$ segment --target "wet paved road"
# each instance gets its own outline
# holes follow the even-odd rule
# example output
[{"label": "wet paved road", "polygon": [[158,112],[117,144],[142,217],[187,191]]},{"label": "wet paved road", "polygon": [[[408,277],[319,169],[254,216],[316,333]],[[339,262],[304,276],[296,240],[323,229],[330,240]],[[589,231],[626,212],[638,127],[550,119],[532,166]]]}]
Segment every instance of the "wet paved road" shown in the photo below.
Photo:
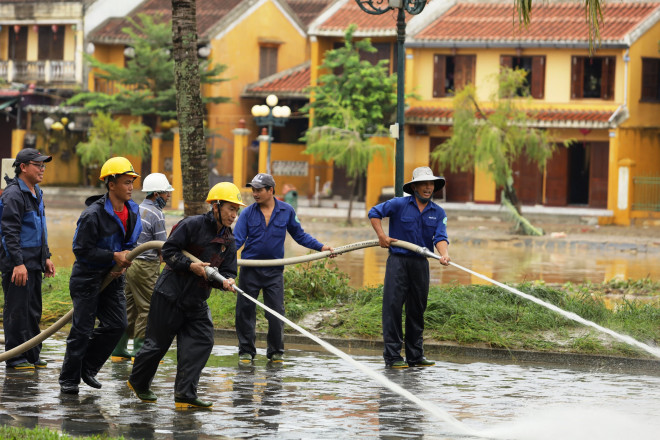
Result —
[{"label": "wet paved road", "polygon": [[[64,350],[64,340],[50,340],[45,342],[43,356],[51,362],[48,369],[32,372],[4,372],[0,397],[0,423],[18,426],[46,426],[75,435],[101,434],[122,435],[129,439],[198,439],[221,438],[308,439],[380,438],[472,439],[479,437],[458,434],[450,425],[361,375],[345,362],[311,346],[288,349],[284,366],[276,369],[266,364],[264,350],[260,348],[255,367],[238,368],[234,341],[218,341],[200,381],[199,396],[215,402],[213,410],[174,410],[172,382],[176,371],[176,350],[170,350],[155,379],[153,389],[160,398],[157,404],[140,403],[124,385],[131,368],[129,363],[106,364],[97,378],[104,384],[101,391],[82,385],[80,396],[60,395],[57,380]],[[487,438],[532,439],[601,439],[656,439],[660,428],[660,372],[631,375],[610,372],[471,362],[460,363],[444,361],[432,368],[384,371],[379,353],[361,352],[352,355],[361,362],[382,373],[391,380],[447,412]]]}]

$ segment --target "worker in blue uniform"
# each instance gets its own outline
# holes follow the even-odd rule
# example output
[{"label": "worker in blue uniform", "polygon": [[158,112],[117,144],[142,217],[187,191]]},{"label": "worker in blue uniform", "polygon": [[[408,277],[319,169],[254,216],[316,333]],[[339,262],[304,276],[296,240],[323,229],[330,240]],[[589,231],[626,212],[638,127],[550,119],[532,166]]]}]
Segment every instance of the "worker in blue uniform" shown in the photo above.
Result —
[{"label": "worker in blue uniform", "polygon": [[[288,204],[274,198],[275,182],[271,175],[259,172],[247,186],[251,188],[255,203],[243,210],[234,229],[237,250],[244,246],[240,258],[257,260],[280,259],[284,257],[284,242],[287,231],[297,243],[307,248],[318,251],[334,250],[328,245],[324,245],[303,230],[293,208]],[[269,267],[242,267],[239,279],[239,288],[256,299],[263,290],[264,304],[284,316],[284,297],[283,266],[271,266]],[[239,362],[247,364],[252,362],[256,354],[256,305],[242,296],[237,297],[235,325],[239,344]],[[272,362],[283,362],[284,345],[283,340],[283,322],[266,311],[268,323],[267,348],[267,358]]]},{"label": "worker in blue uniform", "polygon": [[[2,273],[2,286],[4,294],[3,323],[6,351],[14,348],[31,339],[40,333],[39,324],[42,312],[42,276],[51,277],[55,275],[55,267],[50,259],[43,194],[38,184],[42,181],[47,163],[53,159],[32,148],[26,148],[19,152],[14,162],[15,178],[11,179],[5,177],[7,184],[0,200],[0,227],[1,235],[0,258],[0,269]],[[41,343],[32,348],[7,360],[6,364],[7,368],[17,370],[32,370],[47,367],[47,362],[40,357]]]},{"label": "worker in blue uniform", "polygon": [[[140,400],[151,403],[156,402],[157,397],[150,387],[160,361],[176,337],[177,341],[177,369],[174,398],[176,408],[210,408],[214,403],[198,398],[197,389],[200,376],[213,348],[214,332],[210,309],[206,301],[210,295],[212,287],[232,291],[237,271],[236,249],[231,227],[243,203],[240,191],[232,182],[220,182],[210,190],[206,200],[213,208],[205,214],[187,217],[174,227],[162,248],[162,257],[166,264],[155,285],[148,316],[145,342],[136,356],[134,365],[127,384]],[[209,281],[204,268],[209,265],[215,267],[226,280],[222,283]],[[202,261],[194,262],[182,252],[186,251]]]},{"label": "worker in blue uniform", "polygon": [[[86,202],[87,206],[78,220],[73,240],[73,251],[76,258],[72,270],[69,287],[74,309],[71,329],[68,337],[65,355],[59,379],[61,393],[78,395],[80,379],[93,388],[101,388],[101,384],[95,377],[108,358],[127,327],[126,302],[124,292],[124,272],[131,263],[125,256],[135,247],[142,228],[138,205],[131,200],[134,179],[139,176],[125,157],[113,157],[105,162],[101,169],[100,180],[105,182],[107,193],[101,196],[92,196]],[[108,273],[112,273],[113,280],[102,290],[100,286]],[[114,265],[122,269],[110,272]],[[100,324],[95,327],[97,318]]]},{"label": "worker in blue uniform", "polygon": [[[381,247],[389,249],[383,292],[382,321],[385,366],[389,368],[406,368],[410,366],[426,367],[436,364],[424,357],[423,343],[424,315],[427,304],[429,284],[429,264],[427,258],[416,253],[399,247],[391,246],[392,241],[403,240],[431,250],[436,249],[440,255],[440,264],[447,266],[450,260],[448,252],[447,217],[443,208],[432,201],[433,194],[444,187],[446,179],[434,176],[430,167],[418,167],[413,172],[413,179],[403,185],[403,191],[411,195],[392,199],[371,208],[368,215]],[[405,327],[405,348],[406,360],[401,356],[401,352],[404,336],[402,329],[402,314],[404,303],[406,312]],[[389,216],[389,236],[383,231],[382,220]]]}]

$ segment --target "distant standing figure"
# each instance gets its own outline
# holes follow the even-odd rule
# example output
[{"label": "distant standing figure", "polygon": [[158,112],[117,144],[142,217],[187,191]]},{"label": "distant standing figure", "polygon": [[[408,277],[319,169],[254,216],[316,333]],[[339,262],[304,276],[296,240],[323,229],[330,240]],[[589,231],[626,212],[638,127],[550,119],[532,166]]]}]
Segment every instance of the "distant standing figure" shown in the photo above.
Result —
[{"label": "distant standing figure", "polygon": [[[160,272],[160,266],[162,261],[161,252],[156,250],[148,250],[137,256],[126,272],[126,286],[125,290],[128,327],[111,355],[112,362],[127,361],[134,357],[142,346],[144,342],[147,320],[152,293]],[[164,174],[160,173],[153,173],[144,178],[142,185],[142,192],[146,192],[147,196],[139,206],[142,225],[142,231],[137,241],[138,246],[151,241],[165,241],[167,237],[165,219],[162,211],[168,201],[173,188]],[[128,352],[127,345],[129,338],[133,338],[133,353]]]},{"label": "distant standing figure", "polygon": [[[424,356],[423,344],[424,314],[427,304],[429,285],[429,263],[427,259],[414,252],[390,245],[397,240],[407,241],[431,250],[435,247],[441,257],[440,264],[447,266],[450,260],[448,252],[447,217],[444,210],[432,201],[433,194],[444,187],[446,179],[434,176],[430,167],[418,167],[413,172],[413,179],[402,186],[404,191],[412,196],[397,197],[375,206],[369,211],[368,216],[382,248],[389,248],[383,291],[382,322],[384,345],[384,357],[386,368],[406,368],[410,366],[422,367],[436,365],[433,361],[427,360]],[[405,344],[406,362],[401,355],[404,338],[401,322],[404,303],[406,308],[405,331]],[[383,217],[389,217],[389,236],[384,233],[381,222]]]},{"label": "distant standing figure", "polygon": [[[251,187],[255,203],[246,208],[241,214],[234,229],[237,250],[245,245],[241,255],[243,259],[279,259],[284,257],[284,243],[287,231],[297,243],[307,248],[318,251],[334,250],[328,245],[324,245],[303,230],[293,208],[289,204],[277,200],[274,196],[275,181],[271,175],[260,172],[246,186]],[[262,290],[266,306],[284,315],[284,297],[283,266],[272,267],[242,267],[238,287],[256,299]],[[236,304],[236,329],[239,345],[239,359],[241,363],[251,363],[256,353],[255,343],[256,337],[256,307],[254,303],[239,295]],[[273,362],[282,362],[284,350],[283,337],[283,322],[266,311],[268,323],[267,358]]]},{"label": "distant standing figure", "polygon": [[[100,179],[105,182],[107,194],[91,197],[85,202],[88,206],[79,217],[73,240],[73,251],[76,258],[72,270],[69,287],[73,305],[73,319],[59,380],[62,394],[78,394],[80,379],[93,388],[101,388],[102,384],[95,377],[110,355],[127,326],[124,280],[125,269],[132,264],[125,256],[135,247],[142,228],[138,205],[131,199],[134,180],[139,176],[125,157],[113,157],[105,162],[101,169]],[[113,273],[114,279],[101,291],[101,284],[116,263],[123,270]],[[100,324],[95,327],[97,318]]]},{"label": "distant standing figure", "polygon": [[[5,177],[7,185],[0,199],[0,227],[2,242],[0,249],[0,269],[2,273],[2,284],[4,295],[3,324],[5,339],[5,351],[15,348],[40,333],[39,323],[42,315],[42,272],[47,277],[55,276],[55,268],[49,251],[43,193],[38,184],[42,182],[47,162],[52,160],[51,156],[44,155],[35,149],[27,148],[19,152],[13,164],[16,176],[12,179]],[[33,348],[6,361],[7,368],[18,370],[32,370],[36,368],[46,368],[47,362],[39,357],[43,345],[39,344]]]}]

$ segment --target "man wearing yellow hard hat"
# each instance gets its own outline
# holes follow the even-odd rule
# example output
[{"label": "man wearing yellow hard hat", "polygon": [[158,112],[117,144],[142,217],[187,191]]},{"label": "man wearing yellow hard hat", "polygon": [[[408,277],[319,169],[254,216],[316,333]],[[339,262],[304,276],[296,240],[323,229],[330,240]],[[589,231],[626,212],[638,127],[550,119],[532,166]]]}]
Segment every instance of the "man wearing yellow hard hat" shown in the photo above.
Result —
[{"label": "man wearing yellow hard hat", "polygon": [[[239,189],[232,182],[217,183],[209,192],[206,201],[213,207],[208,213],[185,218],[174,227],[162,249],[162,255],[166,265],[156,283],[151,301],[145,342],[136,356],[134,365],[127,384],[141,401],[155,403],[158,397],[149,389],[160,361],[169,348],[176,335],[177,341],[178,362],[174,396],[176,408],[209,408],[213,403],[197,398],[197,386],[202,370],[208,359],[214,345],[214,333],[210,310],[206,302],[213,288],[232,291],[237,271],[236,247],[231,226],[238,214],[239,209],[244,206]],[[221,275],[227,278],[222,284],[208,281],[204,268],[210,265],[216,267]],[[184,249],[202,261],[196,264],[184,254]]]},{"label": "man wearing yellow hard hat", "polygon": [[[87,206],[78,220],[73,242],[73,251],[76,258],[72,270],[69,286],[74,308],[72,325],[67,341],[66,351],[59,379],[61,393],[78,395],[80,379],[93,388],[101,388],[101,383],[96,380],[95,376],[108,358],[124,332],[127,324],[124,290],[124,271],[131,263],[125,256],[135,247],[142,228],[138,205],[131,200],[134,180],[140,176],[134,170],[132,164],[125,157],[113,157],[105,162],[101,169],[100,180],[104,181],[107,191],[104,195],[90,197],[86,201]],[[122,269],[102,291],[101,284],[115,264]],[[95,328],[96,318],[100,324]]]}]

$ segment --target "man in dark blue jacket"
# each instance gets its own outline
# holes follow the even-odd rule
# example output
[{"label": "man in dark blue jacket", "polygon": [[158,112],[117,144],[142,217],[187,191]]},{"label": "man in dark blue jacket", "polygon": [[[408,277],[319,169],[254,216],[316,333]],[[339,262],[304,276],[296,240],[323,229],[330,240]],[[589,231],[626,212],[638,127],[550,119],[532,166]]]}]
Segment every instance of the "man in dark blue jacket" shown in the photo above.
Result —
[{"label": "man in dark blue jacket", "polygon": [[[149,312],[144,345],[137,354],[127,385],[141,401],[153,403],[158,397],[149,389],[160,361],[177,337],[177,370],[174,399],[176,408],[210,408],[213,403],[197,398],[197,388],[200,376],[214,346],[214,333],[210,310],[206,301],[210,295],[212,287],[232,291],[237,270],[236,248],[231,228],[240,207],[244,206],[239,189],[231,182],[222,182],[215,185],[209,192],[207,200],[212,206],[212,210],[205,214],[187,217],[176,225],[162,248],[162,255],[166,265],[155,285]],[[223,283],[209,282],[204,266],[214,266],[226,279]],[[186,251],[202,261],[194,262],[182,251]]]},{"label": "man in dark blue jacket", "polygon": [[[107,194],[91,197],[86,202],[88,206],[79,217],[73,240],[73,251],[76,258],[72,270],[69,286],[74,308],[72,325],[67,341],[67,347],[59,379],[62,394],[77,394],[80,379],[93,388],[102,388],[95,376],[108,358],[127,327],[127,320],[124,290],[124,271],[132,263],[125,257],[135,246],[142,229],[138,205],[131,200],[133,182],[138,175],[128,160],[122,157],[112,157],[102,166],[100,178],[106,183]],[[102,283],[108,273],[112,273],[113,280],[101,291]],[[110,272],[116,263],[122,270]],[[95,329],[95,322],[98,317],[99,325]]]},{"label": "man in dark blue jacket", "polygon": [[[42,273],[47,277],[55,276],[55,267],[50,259],[43,197],[43,193],[38,184],[42,181],[47,162],[52,160],[51,156],[44,155],[35,149],[27,148],[19,152],[13,165],[16,177],[12,179],[5,177],[7,185],[0,200],[0,226],[2,246],[0,248],[0,266],[4,296],[3,322],[6,352],[31,339],[40,332],[39,324],[42,311],[42,297],[41,293]],[[45,369],[47,362],[40,358],[41,343],[31,349],[6,361],[6,367],[18,370],[32,370],[36,367]]]},{"label": "man in dark blue jacket", "polygon": [[[382,321],[384,344],[384,359],[387,368],[406,368],[410,366],[426,367],[436,364],[424,357],[423,344],[424,314],[427,304],[430,274],[428,260],[414,252],[391,246],[392,241],[403,240],[431,250],[436,249],[441,256],[440,263],[445,266],[449,264],[448,239],[446,230],[447,218],[444,210],[432,201],[433,194],[444,187],[445,178],[434,176],[430,167],[418,167],[413,172],[413,180],[404,184],[403,191],[412,195],[392,199],[375,206],[369,211],[368,216],[379,240],[381,247],[389,249],[383,292]],[[402,313],[404,304],[406,309],[405,332],[405,344],[406,362],[401,355],[401,350],[404,337],[402,329]],[[383,217],[389,217],[389,236],[384,233],[381,222]]]},{"label": "man in dark blue jacket", "polygon": [[[307,248],[318,251],[334,250],[329,246],[322,244],[303,230],[293,208],[289,204],[277,200],[274,196],[275,181],[270,174],[260,173],[246,186],[251,187],[255,203],[243,210],[234,229],[237,250],[245,245],[241,255],[242,259],[281,259],[284,255],[284,243],[287,231],[297,243]],[[256,299],[262,289],[265,305],[284,315],[284,299],[283,267],[242,267],[238,287]],[[237,297],[235,322],[239,345],[239,358],[241,363],[251,363],[256,353],[255,343],[256,337],[256,307],[254,303],[241,296]],[[283,336],[283,322],[269,313],[265,313],[269,326],[267,338],[267,358],[273,362],[281,362],[284,351]]]}]

